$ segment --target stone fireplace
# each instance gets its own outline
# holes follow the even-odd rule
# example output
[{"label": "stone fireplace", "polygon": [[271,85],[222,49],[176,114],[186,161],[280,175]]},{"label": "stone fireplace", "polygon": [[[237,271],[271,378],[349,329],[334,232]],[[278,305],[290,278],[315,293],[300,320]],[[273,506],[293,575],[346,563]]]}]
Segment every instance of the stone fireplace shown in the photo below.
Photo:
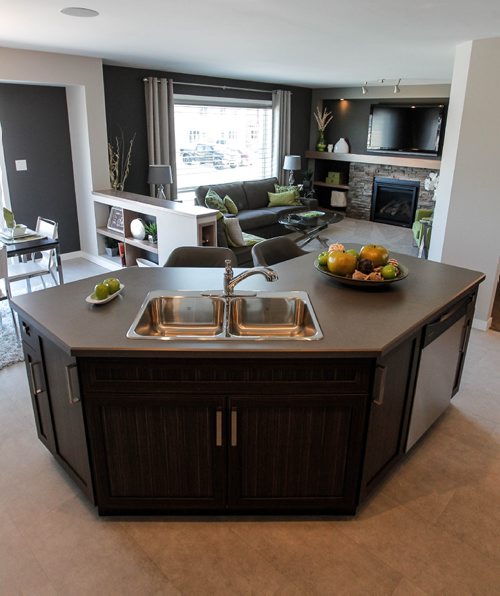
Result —
[{"label": "stone fireplace", "polygon": [[419,168],[411,167],[351,162],[349,170],[349,195],[346,215],[353,218],[371,220],[372,216],[372,198],[374,182],[376,177],[392,179],[396,182],[410,181],[419,183],[419,190],[415,206],[412,213],[413,217],[416,209],[433,209],[435,204],[432,198],[433,193],[425,190],[424,181],[429,174],[438,170],[436,169]]},{"label": "stone fireplace", "polygon": [[395,178],[375,177],[373,185],[370,220],[381,223],[385,223],[405,227],[411,227],[415,218],[415,214],[420,185],[419,181],[397,179]]}]

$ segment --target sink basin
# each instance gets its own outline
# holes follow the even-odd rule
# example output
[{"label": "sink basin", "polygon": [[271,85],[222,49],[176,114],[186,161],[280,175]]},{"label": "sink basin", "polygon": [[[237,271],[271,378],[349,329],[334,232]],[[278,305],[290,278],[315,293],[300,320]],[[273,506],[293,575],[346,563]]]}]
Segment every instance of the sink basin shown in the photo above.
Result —
[{"label": "sink basin", "polygon": [[306,294],[302,292],[287,294],[274,294],[258,295],[251,297],[234,297],[230,303],[228,328],[229,334],[241,338],[248,338],[254,336],[262,338],[291,339],[319,339],[322,335],[316,320],[312,307]]},{"label": "sink basin", "polygon": [[128,338],[148,338],[171,339],[201,337],[206,338],[212,338],[223,333],[225,300],[221,297],[203,296],[198,293],[181,293],[173,295],[167,295],[161,291],[155,291],[149,293],[132,325],[127,334]]},{"label": "sink basin", "polygon": [[251,295],[237,295],[226,298],[220,295],[204,295],[200,292],[184,291],[169,295],[163,290],[149,292],[127,334],[130,339],[192,340],[319,340],[323,336],[308,296],[306,292],[257,292]]}]

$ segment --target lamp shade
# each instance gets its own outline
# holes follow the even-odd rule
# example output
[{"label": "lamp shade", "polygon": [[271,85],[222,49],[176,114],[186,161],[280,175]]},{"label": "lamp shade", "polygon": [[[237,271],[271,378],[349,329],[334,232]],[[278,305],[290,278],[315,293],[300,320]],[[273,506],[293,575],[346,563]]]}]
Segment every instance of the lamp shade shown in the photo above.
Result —
[{"label": "lamp shade", "polygon": [[285,155],[284,160],[283,169],[286,170],[294,171],[302,169],[301,168],[301,157],[298,155]]},{"label": "lamp shade", "polygon": [[148,183],[152,184],[159,185],[171,184],[173,181],[171,167],[170,165],[149,165],[148,179]]}]

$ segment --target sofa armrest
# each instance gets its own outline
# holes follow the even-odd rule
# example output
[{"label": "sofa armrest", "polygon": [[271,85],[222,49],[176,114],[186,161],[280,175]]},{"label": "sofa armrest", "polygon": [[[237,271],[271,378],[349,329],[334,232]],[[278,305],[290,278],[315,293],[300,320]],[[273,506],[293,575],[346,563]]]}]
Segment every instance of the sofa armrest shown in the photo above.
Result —
[{"label": "sofa armrest", "polygon": [[312,198],[300,197],[300,200],[302,204],[306,207],[311,210],[315,210],[318,208],[319,204],[317,199],[316,198]]}]

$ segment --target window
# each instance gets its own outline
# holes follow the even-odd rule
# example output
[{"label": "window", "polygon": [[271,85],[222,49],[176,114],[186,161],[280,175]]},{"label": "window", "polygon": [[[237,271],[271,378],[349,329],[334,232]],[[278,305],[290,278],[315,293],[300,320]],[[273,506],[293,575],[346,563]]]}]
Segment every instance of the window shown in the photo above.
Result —
[{"label": "window", "polygon": [[185,199],[191,195],[197,186],[263,178],[271,176],[272,121],[271,101],[232,100],[204,97],[176,96],[174,109],[177,156],[177,174],[178,194]]}]

